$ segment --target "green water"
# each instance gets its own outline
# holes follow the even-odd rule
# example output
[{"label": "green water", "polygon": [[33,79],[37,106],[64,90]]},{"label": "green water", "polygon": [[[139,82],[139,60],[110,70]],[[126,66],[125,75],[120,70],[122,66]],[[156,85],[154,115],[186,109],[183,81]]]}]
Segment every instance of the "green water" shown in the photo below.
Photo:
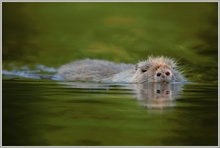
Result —
[{"label": "green water", "polygon": [[[2,2],[2,9],[2,75],[2,146],[9,146],[124,146],[218,146],[218,3],[197,2],[193,3],[151,3],[147,2],[137,3],[54,3],[28,3]],[[86,82],[67,82],[40,78],[27,76],[27,71],[32,74],[51,75],[55,74],[55,69],[64,64],[78,59],[89,58],[103,59],[116,62],[133,63],[145,59],[150,55],[163,55],[176,59],[188,81],[193,83],[165,85],[151,84],[109,84]],[[36,68],[37,63],[45,67]],[[44,68],[49,66],[52,70]]]},{"label": "green water", "polygon": [[7,80],[3,82],[3,145],[51,145],[60,146],[67,145],[72,146],[76,145],[121,146],[125,145],[148,146],[154,146],[175,145],[179,146],[194,145],[218,145],[218,110],[217,85],[201,85],[197,84],[185,85],[183,91],[179,97],[171,100],[160,101],[155,103],[151,102],[147,99],[139,100],[141,98],[134,97],[139,93],[134,93],[131,88],[132,84],[123,85],[113,84],[109,85],[103,84],[94,84],[91,89],[85,84],[88,88],[75,87],[83,84],[78,84],[73,87],[55,82],[41,81],[26,81],[28,80],[19,81]]}]

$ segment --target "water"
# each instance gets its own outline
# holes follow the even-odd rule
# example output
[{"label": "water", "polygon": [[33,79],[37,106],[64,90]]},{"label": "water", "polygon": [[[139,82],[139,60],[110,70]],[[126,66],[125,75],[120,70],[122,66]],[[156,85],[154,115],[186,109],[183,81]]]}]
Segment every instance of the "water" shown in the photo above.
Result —
[{"label": "water", "polygon": [[183,85],[179,84],[168,85],[164,84],[164,86],[153,84],[106,84],[53,81],[17,80],[4,80],[3,85],[3,145],[54,145],[58,146],[69,145],[84,145],[120,146],[131,145],[144,146],[155,145],[159,146],[168,145],[181,146],[198,145],[217,145],[218,139],[218,109],[217,86],[205,84],[187,84]]},{"label": "water", "polygon": [[[79,3],[9,3],[3,2],[3,28],[2,55],[3,59],[2,66],[2,146],[8,146],[218,146],[218,32],[217,3]],[[56,75],[57,68],[63,64],[77,59],[92,58],[109,60],[115,62],[135,63],[142,59],[146,59],[147,55],[163,55],[176,59],[183,70],[189,82],[182,84],[165,84],[149,83],[139,84],[105,83],[63,81],[61,77]]]}]

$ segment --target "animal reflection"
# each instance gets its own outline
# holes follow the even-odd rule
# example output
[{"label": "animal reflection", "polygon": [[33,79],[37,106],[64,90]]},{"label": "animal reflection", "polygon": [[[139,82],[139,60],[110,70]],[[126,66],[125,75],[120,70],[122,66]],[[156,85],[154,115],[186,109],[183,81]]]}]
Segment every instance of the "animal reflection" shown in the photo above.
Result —
[{"label": "animal reflection", "polygon": [[141,106],[144,106],[148,108],[149,109],[161,109],[165,108],[172,107],[175,105],[175,99],[177,99],[179,97],[182,90],[182,84],[178,84],[162,83],[146,83],[144,84],[135,84],[134,87],[136,92],[136,96],[138,101]]},{"label": "animal reflection", "polygon": [[182,93],[182,88],[183,84],[177,83],[179,84],[165,83],[153,83],[133,84],[113,84],[93,83],[88,83],[72,82],[66,81],[68,82],[60,82],[58,83],[63,84],[67,86],[67,87],[76,88],[84,90],[90,89],[88,90],[92,91],[97,90],[101,91],[102,90],[104,91],[109,90],[113,90],[117,87],[119,87],[121,91],[120,93],[124,91],[128,92],[132,92],[128,94],[135,94],[137,101],[138,99],[138,104],[145,107],[149,110],[154,111],[163,111],[163,109],[168,108],[172,108],[175,104],[175,100],[180,97],[181,91]]}]

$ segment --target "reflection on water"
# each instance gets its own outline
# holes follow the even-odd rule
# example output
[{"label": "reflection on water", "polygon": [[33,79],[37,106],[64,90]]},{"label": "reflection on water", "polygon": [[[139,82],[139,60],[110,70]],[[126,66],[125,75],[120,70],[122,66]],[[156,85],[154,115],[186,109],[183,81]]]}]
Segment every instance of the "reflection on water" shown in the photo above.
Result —
[{"label": "reflection on water", "polygon": [[[35,80],[31,79],[27,80],[18,79],[12,80],[8,79],[3,81],[2,119],[3,135],[3,145],[6,146],[15,145],[13,146],[31,145],[40,146],[44,145],[53,146],[99,145],[106,146],[165,146],[208,145],[218,145],[218,102],[217,89],[216,85],[200,84],[158,84],[154,83],[150,84],[113,84],[91,83]],[[137,104],[141,105],[138,108]],[[184,93],[181,93],[182,89]]]},{"label": "reflection on water", "polygon": [[160,83],[150,83],[146,84],[135,84],[135,88],[138,101],[139,101],[140,105],[145,106],[148,110],[157,111],[159,108],[159,111],[163,111],[161,109],[165,108],[172,107],[175,105],[175,99],[177,99],[181,93],[183,84],[178,84]]},{"label": "reflection on water", "polygon": [[173,83],[154,83],[134,84],[110,84],[94,83],[90,83],[70,82],[57,82],[60,84],[64,84],[64,87],[76,89],[80,89],[105,90],[113,90],[118,85],[123,90],[125,94],[128,93],[134,93],[139,104],[140,105],[145,107],[149,111],[158,111],[162,112],[163,110],[164,109],[175,106],[175,100],[179,98],[182,90],[183,84],[179,83],[171,84]]}]

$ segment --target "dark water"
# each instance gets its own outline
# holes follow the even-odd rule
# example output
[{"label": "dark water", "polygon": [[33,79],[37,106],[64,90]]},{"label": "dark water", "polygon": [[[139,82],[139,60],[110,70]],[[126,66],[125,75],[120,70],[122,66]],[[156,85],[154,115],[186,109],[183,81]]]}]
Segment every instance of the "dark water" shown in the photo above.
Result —
[{"label": "dark water", "polygon": [[218,145],[218,108],[217,85],[201,84],[188,84],[184,85],[176,84],[163,86],[154,84],[100,84],[68,82],[39,81],[27,80],[5,80],[3,83],[3,145],[54,145],[58,146],[67,145],[110,145],[114,146],[133,145],[142,146],[155,145],[159,146],[168,145],[186,146],[191,145]]},{"label": "dark water", "polygon": [[[2,39],[2,146],[114,146],[218,146],[218,3],[198,3],[76,3],[12,3],[2,2],[2,9],[3,30]],[[63,81],[55,74],[57,68],[61,65],[74,60],[85,58],[105,59],[116,62],[135,63],[142,59],[146,59],[150,55],[163,55],[176,59],[189,82],[182,84],[158,84],[154,83],[138,84],[128,84],[114,83],[110,84],[86,82],[69,82]]]}]

